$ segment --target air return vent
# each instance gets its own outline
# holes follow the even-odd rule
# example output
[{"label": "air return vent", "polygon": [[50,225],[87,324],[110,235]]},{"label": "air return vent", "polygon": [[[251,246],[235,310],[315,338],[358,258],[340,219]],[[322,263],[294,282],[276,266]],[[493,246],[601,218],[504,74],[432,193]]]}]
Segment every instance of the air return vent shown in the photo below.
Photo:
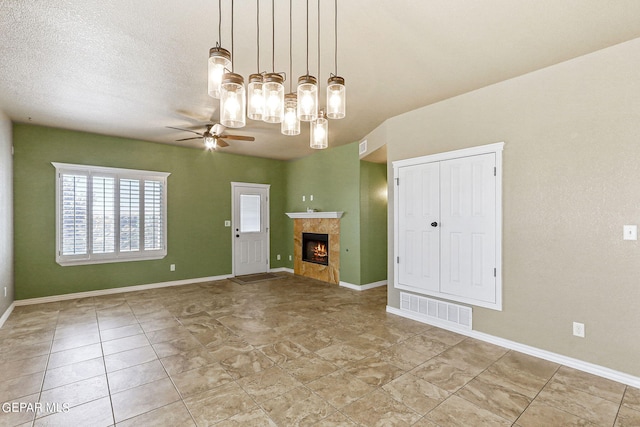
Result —
[{"label": "air return vent", "polygon": [[367,151],[367,140],[363,140],[363,141],[359,143],[359,155],[362,155],[366,153]]},{"label": "air return vent", "polygon": [[461,328],[471,330],[472,328],[472,308],[438,300],[401,292],[401,299],[400,306],[401,310],[409,312],[418,318],[423,318],[426,323]]}]

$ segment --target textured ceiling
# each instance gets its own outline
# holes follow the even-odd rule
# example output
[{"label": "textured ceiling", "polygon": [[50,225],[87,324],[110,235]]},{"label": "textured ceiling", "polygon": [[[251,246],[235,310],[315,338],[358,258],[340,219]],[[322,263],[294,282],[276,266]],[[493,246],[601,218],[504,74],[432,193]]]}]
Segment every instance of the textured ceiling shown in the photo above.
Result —
[{"label": "textured ceiling", "polygon": [[[202,131],[204,123],[217,116],[218,101],[207,96],[207,52],[218,40],[218,1],[132,0],[0,0],[0,109],[16,121],[201,148],[201,141],[174,142],[190,134],[164,128],[168,126],[186,127]],[[384,1],[338,0],[338,74],[345,77],[348,95],[347,118],[330,122],[330,147],[360,140],[389,117],[619,43],[640,37],[640,0],[390,0]],[[256,1],[240,0],[235,1],[234,40],[234,71],[245,76],[258,71],[289,72],[289,0],[275,0],[275,63],[272,68],[272,46],[271,1],[260,0],[260,65],[256,65]],[[225,152],[282,159],[300,158],[313,152],[308,146],[308,123],[299,137],[281,136],[278,126],[247,120],[247,127],[227,132],[256,136],[256,142],[231,141]],[[334,0],[320,0],[320,80],[323,93],[330,73],[334,71]],[[295,0],[293,6],[293,77],[285,85],[306,73],[306,2]],[[309,2],[309,67],[311,75],[318,75],[317,28],[318,0]],[[230,0],[222,0],[222,46],[231,50]]]}]

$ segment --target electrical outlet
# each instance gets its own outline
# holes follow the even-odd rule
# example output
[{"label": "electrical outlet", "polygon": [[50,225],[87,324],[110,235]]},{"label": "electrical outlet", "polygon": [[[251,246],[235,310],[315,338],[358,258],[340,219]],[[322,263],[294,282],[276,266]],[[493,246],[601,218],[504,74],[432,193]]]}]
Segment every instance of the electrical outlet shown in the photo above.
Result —
[{"label": "electrical outlet", "polygon": [[584,338],[585,336],[585,326],[583,323],[573,322],[573,335],[575,336]]},{"label": "electrical outlet", "polygon": [[279,254],[277,254],[276,258],[277,260],[281,260],[281,255]]},{"label": "electrical outlet", "polygon": [[310,201],[313,201],[314,200],[314,196],[312,195],[310,195]]},{"label": "electrical outlet", "polygon": [[292,261],[292,255],[289,255],[289,261]]},{"label": "electrical outlet", "polygon": [[170,271],[173,271],[171,272],[175,271],[176,267],[175,264],[171,264],[170,267]]},{"label": "electrical outlet", "polygon": [[306,197],[304,194],[302,197],[302,201],[306,201]]}]

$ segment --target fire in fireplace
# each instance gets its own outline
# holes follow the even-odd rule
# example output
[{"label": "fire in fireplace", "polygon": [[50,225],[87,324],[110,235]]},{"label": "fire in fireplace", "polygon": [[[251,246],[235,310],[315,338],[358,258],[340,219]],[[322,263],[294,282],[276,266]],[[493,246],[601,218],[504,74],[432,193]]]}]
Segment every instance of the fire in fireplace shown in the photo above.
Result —
[{"label": "fire in fireplace", "polygon": [[308,233],[302,233],[302,261],[324,265],[328,265],[329,257],[329,243],[328,234]]}]

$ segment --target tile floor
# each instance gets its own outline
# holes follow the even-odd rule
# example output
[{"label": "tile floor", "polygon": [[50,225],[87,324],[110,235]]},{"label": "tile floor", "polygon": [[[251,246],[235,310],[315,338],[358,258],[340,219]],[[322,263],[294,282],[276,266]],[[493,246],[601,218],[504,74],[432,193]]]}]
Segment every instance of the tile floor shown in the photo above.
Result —
[{"label": "tile floor", "polygon": [[4,404],[0,416],[0,426],[209,426],[294,426],[298,425],[429,426],[640,426],[640,390],[456,334],[386,313],[386,287],[357,292],[284,273],[282,279],[246,285],[223,281],[28,306],[16,307],[0,332],[0,402],[15,402],[31,406],[15,412]]}]

